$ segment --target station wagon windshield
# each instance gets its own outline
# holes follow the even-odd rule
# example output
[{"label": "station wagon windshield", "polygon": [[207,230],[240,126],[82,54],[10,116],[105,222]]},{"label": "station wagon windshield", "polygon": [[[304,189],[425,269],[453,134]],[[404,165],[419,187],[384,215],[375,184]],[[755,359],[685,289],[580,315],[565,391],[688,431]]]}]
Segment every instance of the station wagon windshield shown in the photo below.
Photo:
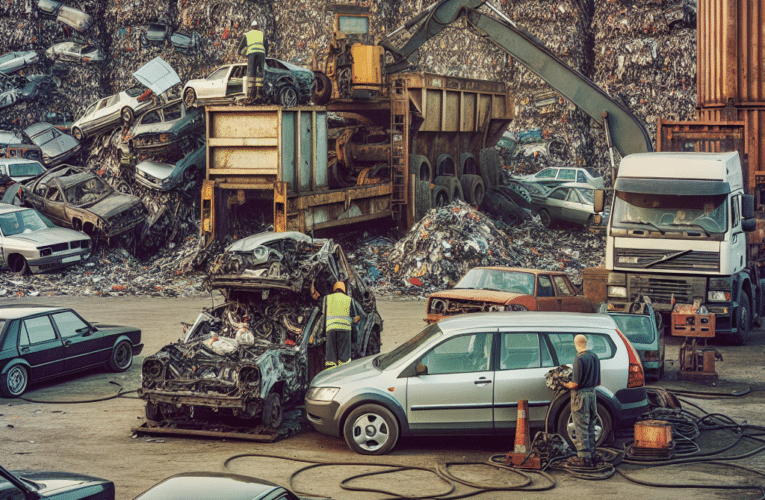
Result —
[{"label": "station wagon windshield", "polygon": [[467,289],[490,290],[534,295],[534,287],[535,279],[533,274],[521,272],[497,270],[498,269],[472,269],[455,285],[454,289]]},{"label": "station wagon windshield", "polygon": [[444,334],[436,322],[427,327],[414,337],[390,352],[382,355],[375,359],[374,364],[379,370],[384,370],[400,360],[405,358],[410,354],[418,349],[422,345],[428,342],[437,335]]}]

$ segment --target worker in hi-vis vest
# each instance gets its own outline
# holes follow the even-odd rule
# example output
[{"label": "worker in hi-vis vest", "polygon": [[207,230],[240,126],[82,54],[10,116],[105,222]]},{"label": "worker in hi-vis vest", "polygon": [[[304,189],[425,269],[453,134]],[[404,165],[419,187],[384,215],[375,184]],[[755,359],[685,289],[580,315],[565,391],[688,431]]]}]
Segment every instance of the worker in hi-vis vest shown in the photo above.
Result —
[{"label": "worker in hi-vis vest", "polygon": [[351,316],[353,310],[354,314],[362,309],[355,300],[346,294],[346,288],[343,282],[337,281],[333,287],[333,293],[322,298],[322,311],[325,317],[326,344],[325,349],[325,368],[333,368],[351,361],[352,339],[352,330],[361,319],[360,315]]},{"label": "worker in hi-vis vest", "polygon": [[267,40],[265,40],[263,32],[258,29],[258,24],[257,20],[253,20],[251,24],[251,30],[245,33],[240,42],[238,49],[239,54],[247,57],[248,61],[247,76],[243,80],[243,92],[249,97],[255,97],[254,89],[258,94],[262,91],[265,61],[268,45]]}]

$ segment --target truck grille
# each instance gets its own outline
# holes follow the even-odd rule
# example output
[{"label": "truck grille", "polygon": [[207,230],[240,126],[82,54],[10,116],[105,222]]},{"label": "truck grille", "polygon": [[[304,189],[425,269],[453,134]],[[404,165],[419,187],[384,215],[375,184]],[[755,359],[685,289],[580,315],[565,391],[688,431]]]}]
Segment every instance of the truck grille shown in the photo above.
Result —
[{"label": "truck grille", "polygon": [[686,278],[674,276],[666,277],[651,275],[634,274],[628,276],[628,293],[630,299],[647,295],[651,300],[653,304],[659,304],[669,306],[673,296],[676,303],[692,303],[694,297],[705,299],[706,283],[706,278],[700,278],[692,277]]},{"label": "truck grille", "polygon": [[[615,249],[614,266],[625,268],[658,269],[715,272],[719,272],[720,268],[720,258],[718,252],[707,252],[693,251],[665,261],[654,264],[648,267],[646,265],[678,252],[669,250],[627,249]],[[637,258],[637,263],[624,263],[621,258]]]}]

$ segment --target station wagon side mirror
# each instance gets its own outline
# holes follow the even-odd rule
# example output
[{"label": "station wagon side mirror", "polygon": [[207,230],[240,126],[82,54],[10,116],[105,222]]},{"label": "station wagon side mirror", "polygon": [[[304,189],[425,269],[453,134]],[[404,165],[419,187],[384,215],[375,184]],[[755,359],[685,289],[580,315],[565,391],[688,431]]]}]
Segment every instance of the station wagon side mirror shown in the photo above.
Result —
[{"label": "station wagon side mirror", "polygon": [[428,369],[420,360],[415,367],[415,371],[418,376],[423,375],[427,375],[428,373]]},{"label": "station wagon side mirror", "polygon": [[605,201],[605,190],[601,189],[595,189],[594,192],[594,213],[602,213],[604,209]]}]

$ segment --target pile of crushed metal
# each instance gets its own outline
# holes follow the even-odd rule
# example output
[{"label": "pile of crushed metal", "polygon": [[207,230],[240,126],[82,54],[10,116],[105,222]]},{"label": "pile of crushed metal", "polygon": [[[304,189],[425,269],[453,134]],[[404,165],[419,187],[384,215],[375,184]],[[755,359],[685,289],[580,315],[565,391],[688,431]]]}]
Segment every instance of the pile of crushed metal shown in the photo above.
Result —
[{"label": "pile of crushed metal", "polygon": [[350,245],[357,250],[349,254],[349,258],[378,295],[404,295],[421,297],[455,284],[469,269],[478,266],[503,266],[565,271],[575,284],[582,282],[580,273],[583,268],[600,266],[604,264],[605,244],[603,235],[583,231],[549,230],[543,227],[536,217],[517,226],[509,226],[484,214],[461,202],[456,202],[446,207],[431,211],[399,241],[379,236],[366,237]]}]

